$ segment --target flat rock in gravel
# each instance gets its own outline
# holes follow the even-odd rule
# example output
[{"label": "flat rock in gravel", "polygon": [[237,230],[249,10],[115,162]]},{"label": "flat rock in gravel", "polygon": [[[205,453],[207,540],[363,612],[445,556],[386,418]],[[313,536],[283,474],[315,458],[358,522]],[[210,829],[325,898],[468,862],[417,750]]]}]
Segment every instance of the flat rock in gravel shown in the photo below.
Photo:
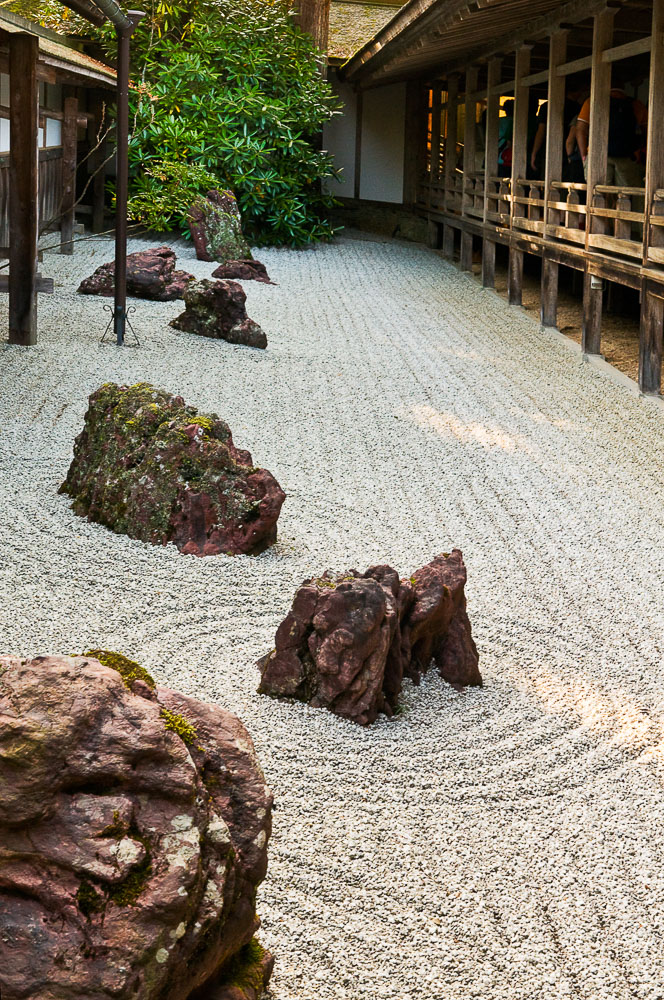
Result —
[{"label": "flat rock in gravel", "polygon": [[265,265],[258,261],[253,259],[246,259],[244,260],[232,260],[222,264],[212,272],[212,277],[218,279],[253,280],[269,284],[274,284],[270,279]]},{"label": "flat rock in gravel", "polygon": [[255,992],[233,992],[241,982],[264,983],[271,970],[271,959],[253,938],[259,923],[255,913],[256,889],[266,874],[272,800],[246,729],[235,715],[159,686],[139,666],[119,655],[96,650],[97,656],[0,657],[0,995],[7,1000],[60,1000],[113,997],[119,1000],[185,1000],[205,987],[213,997],[254,1000]]},{"label": "flat rock in gravel", "polygon": [[264,349],[267,345],[267,338],[262,328],[247,316],[245,304],[247,295],[236,281],[203,279],[189,284],[184,294],[185,312],[171,321],[170,325],[176,329],[186,332],[217,339],[222,339],[230,343]]},{"label": "flat rock in gravel", "polygon": [[[169,301],[184,297],[185,290],[189,282],[194,280],[194,276],[187,272],[175,269],[176,253],[166,245],[157,248],[138,251],[127,256],[127,295],[159,301]],[[80,283],[78,290],[81,294],[112,296],[114,292],[115,265],[114,261],[102,265]]]},{"label": "flat rock in gravel", "polygon": [[191,206],[187,219],[197,258],[203,261],[225,263],[229,261],[251,259],[251,252],[242,232],[242,226],[240,214],[234,194],[227,190],[221,191],[214,189],[208,192],[206,197],[198,198]]},{"label": "flat rock in gravel", "polygon": [[286,495],[269,471],[254,466],[250,453],[235,447],[229,426],[215,414],[201,414],[182,399],[143,383],[129,387],[106,383],[90,396],[83,429],[75,441],[73,461],[60,491],[72,497],[74,511],[117,532],[155,544],[173,542],[182,553],[203,556],[229,553],[257,554],[276,541],[278,517]]},{"label": "flat rock in gravel", "polygon": [[381,712],[391,716],[397,705],[404,677],[410,677],[416,684],[433,659],[444,679],[459,687],[482,684],[477,651],[471,634],[464,593],[466,571],[460,550],[440,555],[408,579],[400,579],[396,571],[388,566],[371,567],[363,575],[354,570],[339,575],[328,572],[304,582],[297,591],[290,611],[276,633],[275,649],[257,662],[261,672],[260,693],[298,699],[316,707],[326,707],[334,713],[364,726],[374,721]]}]

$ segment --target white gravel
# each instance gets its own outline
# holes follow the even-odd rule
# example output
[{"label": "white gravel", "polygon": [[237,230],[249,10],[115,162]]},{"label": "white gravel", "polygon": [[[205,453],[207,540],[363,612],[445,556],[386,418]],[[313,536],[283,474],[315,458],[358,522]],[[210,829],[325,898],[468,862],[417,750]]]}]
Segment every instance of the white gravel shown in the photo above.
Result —
[{"label": "white gravel", "polygon": [[[56,278],[56,294],[40,299],[40,343],[36,348],[0,347],[0,650],[23,654],[109,647],[140,659],[161,682],[226,706],[246,721],[277,799],[270,868],[259,898],[263,940],[278,956],[271,993],[278,1000],[654,1000],[664,997],[664,665],[664,414],[583,363],[526,317],[424,249],[393,242],[348,239],[315,251],[261,251],[277,287],[246,283],[249,312],[269,333],[266,353],[177,333],[166,325],[182,305],[136,302],[141,349],[100,346],[104,301],[75,295],[77,281],[112,254],[108,240],[79,244],[73,260],[47,253],[41,271]],[[89,393],[106,380],[152,382],[228,419],[237,442],[274,473],[287,493],[277,546],[259,557],[199,559],[127,539],[75,517],[57,488],[66,473]],[[453,544],[462,548],[469,568],[468,601],[486,687],[459,695],[431,673],[420,688],[407,688],[404,714],[365,730],[303,706],[257,696],[254,660],[268,649],[298,582],[311,573],[387,561],[406,574]],[[181,246],[182,265],[203,277],[212,271]]]}]

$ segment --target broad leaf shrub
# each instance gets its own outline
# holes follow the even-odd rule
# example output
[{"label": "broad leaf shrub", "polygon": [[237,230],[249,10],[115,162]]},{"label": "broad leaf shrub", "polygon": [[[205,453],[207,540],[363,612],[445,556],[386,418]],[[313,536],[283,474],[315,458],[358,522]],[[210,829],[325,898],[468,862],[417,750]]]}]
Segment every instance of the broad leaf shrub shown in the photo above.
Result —
[{"label": "broad leaf shrub", "polygon": [[[322,78],[313,42],[294,25],[288,0],[178,0],[170,3],[154,1],[150,15],[141,23],[132,42],[135,84],[132,90],[133,127],[130,148],[132,217],[154,228],[186,227],[186,203],[190,192],[193,196],[213,185],[235,191],[247,236],[251,243],[299,246],[330,237],[334,230],[325,216],[335,200],[323,191],[323,180],[335,174],[332,158],[315,147],[323,123],[339,111],[329,84]],[[112,46],[112,33],[104,29],[106,40]]]}]

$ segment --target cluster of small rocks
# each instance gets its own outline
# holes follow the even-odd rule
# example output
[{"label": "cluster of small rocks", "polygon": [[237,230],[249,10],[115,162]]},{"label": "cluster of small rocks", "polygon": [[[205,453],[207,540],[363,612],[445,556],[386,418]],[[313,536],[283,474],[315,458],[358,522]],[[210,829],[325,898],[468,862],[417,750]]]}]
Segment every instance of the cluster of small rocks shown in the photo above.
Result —
[{"label": "cluster of small rocks", "polygon": [[327,573],[304,582],[297,591],[290,611],[276,633],[276,648],[257,663],[261,672],[260,692],[275,696],[295,698],[326,709],[363,726],[374,721],[380,712],[393,715],[405,676],[417,683],[434,660],[443,679],[456,686],[481,685],[477,650],[471,634],[464,593],[466,570],[460,550],[455,551],[441,554],[406,580],[388,565],[374,566],[362,574],[354,570],[341,574]]}]

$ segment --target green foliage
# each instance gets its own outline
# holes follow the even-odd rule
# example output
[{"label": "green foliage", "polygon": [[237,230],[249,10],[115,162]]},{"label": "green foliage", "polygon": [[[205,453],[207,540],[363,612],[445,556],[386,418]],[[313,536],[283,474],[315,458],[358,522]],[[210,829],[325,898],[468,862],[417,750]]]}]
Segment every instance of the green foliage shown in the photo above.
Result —
[{"label": "green foliage", "polygon": [[56,0],[0,0],[0,9],[5,8],[30,20],[65,34],[89,34],[90,24]]},{"label": "green foliage", "polygon": [[[141,23],[132,43],[135,84],[131,95],[133,123],[130,153],[133,214],[147,222],[150,196],[158,197],[151,224],[184,224],[184,192],[200,186],[205,171],[214,176],[216,186],[235,191],[247,237],[254,243],[300,246],[330,236],[333,231],[325,216],[335,200],[322,191],[322,180],[335,174],[331,158],[315,146],[324,122],[338,112],[336,99],[322,75],[312,40],[295,26],[288,0],[153,0],[151,12]],[[114,33],[107,27],[101,32],[109,51],[114,47]],[[192,164],[198,171],[177,170],[172,164]],[[157,195],[158,184],[164,184],[163,195]],[[175,195],[172,207],[167,203],[171,192]]]},{"label": "green foliage", "polygon": [[176,733],[186,745],[192,745],[197,736],[197,730],[181,714],[175,713],[163,707],[160,710],[160,714],[165,724],[165,729]]},{"label": "green foliage", "polygon": [[188,209],[196,199],[218,184],[218,179],[209,171],[200,165],[183,161],[157,161],[142,172],[136,172],[132,184],[132,193],[129,203],[130,217],[156,231],[164,231],[183,226]]}]

